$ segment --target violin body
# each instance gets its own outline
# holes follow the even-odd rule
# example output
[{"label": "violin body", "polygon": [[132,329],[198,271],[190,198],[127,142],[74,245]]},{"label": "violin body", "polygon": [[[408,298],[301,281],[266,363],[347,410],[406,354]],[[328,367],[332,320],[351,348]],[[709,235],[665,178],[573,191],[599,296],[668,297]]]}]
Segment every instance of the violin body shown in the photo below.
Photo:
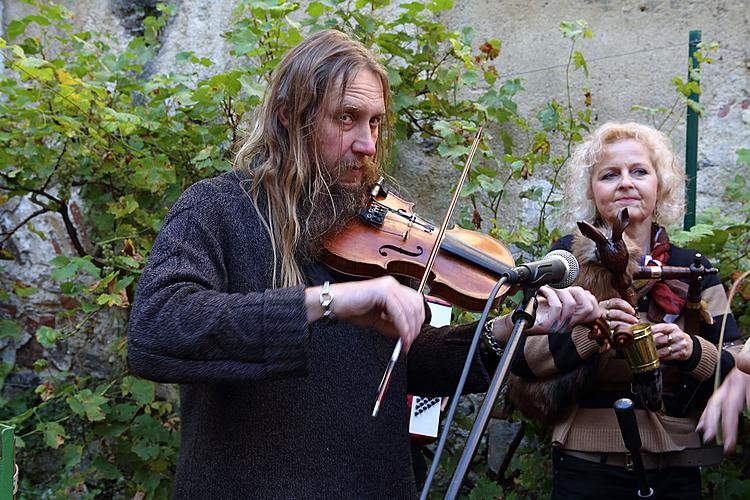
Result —
[{"label": "violin body", "polygon": [[[399,275],[421,280],[436,240],[439,228],[415,214],[413,210],[414,204],[406,201],[378,185],[373,190],[369,204],[337,234],[324,241],[324,249],[320,259],[329,267],[347,275],[372,278],[387,275]],[[429,293],[440,297],[464,309],[475,311],[482,310],[494,286],[503,272],[514,266],[514,258],[504,245],[490,236],[458,227],[446,231],[440,251],[436,257],[427,281],[430,288]],[[503,286],[495,298],[494,305],[498,305],[510,290],[510,286]]]}]

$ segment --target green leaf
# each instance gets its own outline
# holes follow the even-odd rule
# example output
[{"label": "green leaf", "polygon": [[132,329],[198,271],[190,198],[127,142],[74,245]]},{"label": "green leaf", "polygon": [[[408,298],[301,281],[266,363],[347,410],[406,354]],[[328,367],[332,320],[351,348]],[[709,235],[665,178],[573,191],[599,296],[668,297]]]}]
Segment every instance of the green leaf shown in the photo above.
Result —
[{"label": "green leaf", "polygon": [[190,62],[195,59],[195,55],[193,51],[183,51],[176,54],[175,59],[176,64],[180,65],[185,63]]},{"label": "green leaf", "polygon": [[76,444],[69,444],[64,448],[63,457],[63,462],[66,468],[71,468],[80,463],[83,448],[82,445]]},{"label": "green leaf", "polygon": [[438,152],[442,157],[447,158],[456,158],[468,152],[469,148],[468,146],[461,144],[448,145],[445,141],[438,146]]},{"label": "green leaf", "polygon": [[10,338],[14,339],[18,338],[20,330],[18,326],[14,321],[7,319],[0,319],[0,339],[6,338]]},{"label": "green leaf", "polygon": [[546,107],[537,114],[537,117],[541,123],[545,131],[550,131],[556,129],[558,125],[559,119],[559,114],[556,106],[553,105],[553,103],[548,103]]},{"label": "green leaf", "polygon": [[49,264],[56,267],[63,267],[69,263],[70,259],[66,256],[62,255],[59,255],[49,261]]},{"label": "green leaf", "polygon": [[123,478],[122,472],[114,465],[109,463],[101,454],[94,459],[93,464],[97,471],[106,479],[114,480]]},{"label": "green leaf", "polygon": [[476,481],[474,487],[473,487],[469,496],[469,500],[479,500],[497,498],[503,498],[503,489],[497,482],[493,481],[486,477],[482,477]]},{"label": "green leaf", "polygon": [[132,451],[138,455],[143,461],[152,460],[158,457],[160,453],[161,447],[155,444],[151,443],[146,440],[140,440],[132,447]]},{"label": "green leaf", "polygon": [[325,14],[325,7],[322,3],[318,1],[314,1],[309,4],[306,10],[307,14],[313,17],[319,17]]},{"label": "green leaf", "polygon": [[96,434],[102,436],[111,438],[121,435],[130,428],[129,423],[107,423],[95,427]]},{"label": "green leaf", "polygon": [[750,149],[745,148],[741,148],[736,151],[737,157],[737,165],[743,165],[750,168]]},{"label": "green leaf", "polygon": [[427,4],[427,8],[431,11],[436,13],[447,10],[453,8],[453,0],[433,0]]},{"label": "green leaf", "polygon": [[140,205],[133,195],[121,196],[117,204],[112,204],[110,209],[110,213],[114,215],[115,219],[121,219],[134,212],[138,209]]},{"label": "green leaf", "polygon": [[28,21],[24,19],[25,20],[13,20],[8,23],[5,34],[8,41],[13,41],[20,35],[25,31]]},{"label": "green leaf", "polygon": [[42,346],[46,347],[50,347],[54,345],[62,336],[61,332],[52,328],[43,325],[38,328],[35,334],[37,340]]},{"label": "green leaf", "polygon": [[97,278],[100,277],[100,270],[92,262],[91,257],[76,257],[72,259],[76,264],[78,270],[85,272],[90,275]]},{"label": "green leaf", "polygon": [[140,404],[145,405],[153,402],[155,395],[155,387],[154,383],[149,381],[130,376],[127,376],[123,378],[122,388],[123,394],[132,394],[133,396]]},{"label": "green leaf", "polygon": [[102,407],[107,403],[108,399],[98,394],[93,393],[90,389],[85,389],[76,394],[65,399],[72,410],[81,417],[85,417],[90,421],[99,421],[104,419],[105,415]]},{"label": "green leaf", "polygon": [[582,53],[576,50],[574,53],[574,62],[576,70],[582,67],[584,71],[585,76],[588,77],[589,75],[586,62]]},{"label": "green leaf", "polygon": [[139,410],[141,408],[139,406],[134,404],[128,403],[121,403],[113,406],[110,412],[109,419],[119,422],[129,422]]},{"label": "green leaf", "polygon": [[74,276],[78,268],[77,262],[71,262],[63,267],[56,269],[51,272],[51,276],[53,280],[61,282],[63,281],[67,281]]},{"label": "green leaf", "polygon": [[128,276],[126,277],[121,279],[117,281],[114,288],[116,292],[118,292],[124,289],[128,286],[133,282],[135,278],[132,276]]},{"label": "green leaf", "polygon": [[123,299],[120,294],[113,294],[105,293],[97,296],[96,303],[99,305],[110,307],[119,307],[124,305]]},{"label": "green leaf", "polygon": [[59,448],[63,443],[67,436],[63,427],[58,422],[50,422],[45,424],[41,422],[38,426],[43,433],[45,444],[49,447],[55,449]]}]

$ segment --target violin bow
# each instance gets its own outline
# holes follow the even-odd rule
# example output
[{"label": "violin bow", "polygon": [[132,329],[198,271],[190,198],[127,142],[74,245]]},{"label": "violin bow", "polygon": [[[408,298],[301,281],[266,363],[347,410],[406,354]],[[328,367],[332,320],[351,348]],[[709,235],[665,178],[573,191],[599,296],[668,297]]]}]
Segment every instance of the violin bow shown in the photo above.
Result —
[{"label": "violin bow", "polygon": [[[461,190],[471,166],[479,144],[483,131],[483,126],[479,126],[461,176],[456,188],[442,224],[436,237],[436,241],[429,256],[424,273],[417,291],[422,294],[429,278],[433,264],[440,248],[443,240],[446,228],[451,218],[459,197]],[[393,370],[402,350],[402,341],[399,339],[391,355],[377,391],[377,395],[372,414],[372,417],[376,417],[378,413],[386,392],[390,383]]]}]

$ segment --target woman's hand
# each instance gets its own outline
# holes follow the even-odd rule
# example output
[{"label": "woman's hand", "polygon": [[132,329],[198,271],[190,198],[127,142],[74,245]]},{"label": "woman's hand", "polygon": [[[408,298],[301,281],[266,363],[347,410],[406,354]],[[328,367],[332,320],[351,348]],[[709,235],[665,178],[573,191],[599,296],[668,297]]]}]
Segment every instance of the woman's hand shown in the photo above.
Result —
[{"label": "woman's hand", "polygon": [[638,323],[638,319],[635,315],[635,310],[628,302],[620,298],[612,298],[599,302],[600,307],[604,310],[603,316],[607,321],[611,330],[616,331],[622,329],[627,329],[631,326]]},{"label": "woman's hand", "polygon": [[654,343],[657,349],[657,354],[660,360],[675,361],[684,361],[691,358],[693,351],[693,340],[691,336],[680,329],[677,325],[669,323],[660,323],[651,325],[653,335]]},{"label": "woman's hand", "polygon": [[542,334],[567,331],[573,326],[592,322],[604,315],[604,311],[592,294],[581,287],[571,287],[563,289],[555,289],[548,286],[544,286],[539,289],[538,295],[539,305],[537,311],[535,324],[525,332],[532,334]]},{"label": "woman's hand", "polygon": [[750,376],[734,368],[727,376],[722,384],[710,399],[701,417],[696,430],[702,432],[704,443],[715,439],[721,427],[725,453],[732,451],[736,445],[739,416],[745,406],[750,407]]},{"label": "woman's hand", "polygon": [[736,364],[739,369],[745,373],[750,374],[750,342],[746,342],[741,351],[738,355],[736,359]]},{"label": "woman's hand", "polygon": [[[386,276],[379,278],[360,281],[331,284],[330,294],[333,298],[331,309],[335,318],[346,321],[355,325],[373,328],[385,336],[402,341],[403,351],[407,351],[420,332],[425,318],[424,301],[423,295],[408,287],[399,284],[393,277]],[[319,299],[322,287],[317,286],[305,289],[305,298],[308,322],[311,323],[321,318],[324,312]]]}]

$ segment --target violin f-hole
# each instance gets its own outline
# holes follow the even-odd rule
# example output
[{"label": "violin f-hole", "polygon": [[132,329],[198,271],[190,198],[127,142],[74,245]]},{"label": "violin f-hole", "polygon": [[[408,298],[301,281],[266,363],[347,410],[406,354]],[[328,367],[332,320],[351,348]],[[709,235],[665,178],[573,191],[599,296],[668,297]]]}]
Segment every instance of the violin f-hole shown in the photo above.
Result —
[{"label": "violin f-hole", "polygon": [[388,256],[387,250],[392,250],[399,253],[413,257],[417,257],[421,256],[424,252],[423,246],[417,246],[417,251],[413,252],[403,248],[388,244],[386,244],[379,247],[379,252],[381,256]]}]

